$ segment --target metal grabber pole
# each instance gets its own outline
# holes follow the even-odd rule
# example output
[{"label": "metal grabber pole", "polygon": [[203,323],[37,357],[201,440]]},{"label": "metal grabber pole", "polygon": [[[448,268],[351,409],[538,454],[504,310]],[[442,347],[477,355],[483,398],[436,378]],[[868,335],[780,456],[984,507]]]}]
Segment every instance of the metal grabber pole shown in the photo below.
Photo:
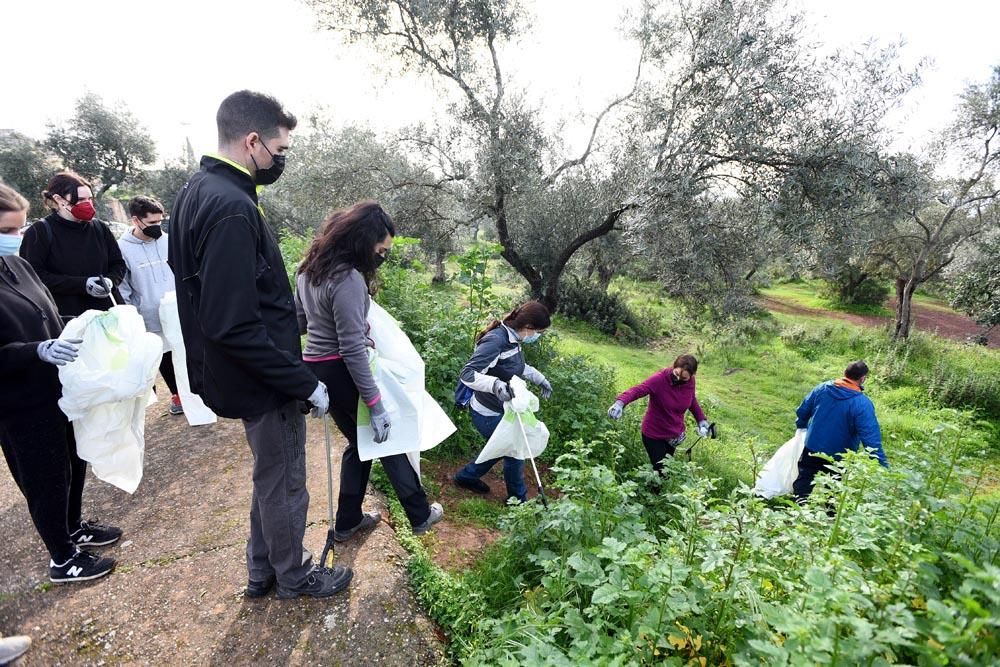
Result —
[{"label": "metal grabber pole", "polygon": [[548,505],[542,482],[533,457],[520,414],[515,411],[520,429],[528,452],[528,456],[533,469],[540,496],[542,500],[543,506],[547,509]]}]

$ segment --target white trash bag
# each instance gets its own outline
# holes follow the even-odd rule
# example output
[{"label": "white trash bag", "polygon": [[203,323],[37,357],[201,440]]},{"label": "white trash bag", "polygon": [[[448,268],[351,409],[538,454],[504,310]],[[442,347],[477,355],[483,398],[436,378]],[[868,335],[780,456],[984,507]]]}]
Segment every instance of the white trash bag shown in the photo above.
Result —
[{"label": "white trash bag", "polygon": [[217,416],[205,405],[200,396],[191,391],[186,361],[186,352],[177,307],[176,291],[169,291],[162,297],[159,307],[159,313],[163,337],[168,345],[164,348],[173,351],[172,359],[178,391],[184,410],[184,415],[190,426],[211,424],[217,422]]},{"label": "white trash bag", "polygon": [[135,491],[142,477],[144,453],[144,430],[145,408],[155,400],[152,388],[162,355],[162,342],[159,336],[146,331],[142,317],[132,305],[118,305],[106,311],[89,310],[67,324],[60,337],[64,339],[82,338],[78,359],[73,362],[59,367],[58,371],[63,390],[59,405],[73,425],[78,455],[91,464],[94,474],[100,479],[130,493]]},{"label": "white trash bag", "polygon": [[514,393],[513,400],[504,403],[504,414],[494,432],[477,458],[475,462],[480,463],[502,457],[510,457],[522,460],[537,457],[546,449],[550,433],[545,425],[533,415],[539,408],[539,400],[535,394],[530,391],[522,378],[514,376],[509,383]]},{"label": "white trash bag", "polygon": [[390,455],[406,454],[419,478],[420,472],[420,452],[431,449],[452,434],[457,429],[444,411],[424,389],[424,362],[395,319],[373,300],[368,313],[369,335],[376,347],[369,351],[369,362],[391,424],[389,439],[382,443],[374,443],[374,432],[370,425],[370,413],[363,401],[359,399],[357,416],[359,460],[366,461]]},{"label": "white trash bag", "polygon": [[793,490],[793,484],[798,475],[798,463],[804,447],[806,429],[797,429],[794,437],[781,446],[764,466],[757,479],[754,489],[754,493],[768,499],[778,496],[791,494]]}]

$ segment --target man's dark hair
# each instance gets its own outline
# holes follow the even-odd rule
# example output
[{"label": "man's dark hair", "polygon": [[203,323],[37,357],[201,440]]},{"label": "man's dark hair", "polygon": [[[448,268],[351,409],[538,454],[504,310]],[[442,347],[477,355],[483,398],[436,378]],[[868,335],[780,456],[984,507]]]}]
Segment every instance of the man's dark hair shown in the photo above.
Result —
[{"label": "man's dark hair", "polygon": [[850,363],[847,367],[844,373],[845,377],[851,380],[858,381],[869,374],[869,369],[864,361],[858,360]]},{"label": "man's dark hair", "polygon": [[145,196],[136,196],[128,202],[129,215],[142,220],[148,215],[154,213],[158,213],[162,214],[165,212],[162,204],[154,198]]},{"label": "man's dark hair", "polygon": [[295,116],[284,110],[280,102],[271,96],[248,90],[241,90],[230,95],[221,103],[216,116],[219,144],[226,145],[239,140],[252,132],[258,132],[263,139],[270,139],[276,135],[280,126],[290,131],[295,129],[297,122]]}]

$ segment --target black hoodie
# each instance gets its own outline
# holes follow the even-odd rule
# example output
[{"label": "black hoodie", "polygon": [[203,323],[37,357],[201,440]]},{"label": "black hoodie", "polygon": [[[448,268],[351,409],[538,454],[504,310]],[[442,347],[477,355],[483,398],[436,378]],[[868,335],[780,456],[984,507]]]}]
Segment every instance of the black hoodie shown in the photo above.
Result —
[{"label": "black hoodie", "polygon": [[[86,282],[89,277],[102,276],[110,278],[115,286],[119,285],[127,269],[116,240],[107,225],[96,220],[86,223],[65,220],[55,212],[26,229],[19,254],[30,263],[35,272],[52,294],[61,315],[69,317],[80,315],[88,309],[107,310],[112,306],[111,299],[91,297],[86,290]],[[116,294],[117,302],[122,303],[121,297]]]},{"label": "black hoodie", "polygon": [[1,256],[0,261],[0,421],[59,400],[61,389],[56,366],[44,362],[38,357],[37,350],[39,343],[59,336],[62,330],[62,322],[51,295],[27,262],[16,256]]}]

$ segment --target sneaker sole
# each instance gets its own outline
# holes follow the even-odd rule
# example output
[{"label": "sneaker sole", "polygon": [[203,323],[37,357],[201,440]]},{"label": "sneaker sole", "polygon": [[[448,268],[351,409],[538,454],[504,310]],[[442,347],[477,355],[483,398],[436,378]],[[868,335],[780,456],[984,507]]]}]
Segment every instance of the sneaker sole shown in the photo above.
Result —
[{"label": "sneaker sole", "polygon": [[74,577],[57,579],[50,576],[49,578],[52,583],[70,583],[94,580],[106,576],[112,572],[115,568],[113,566],[106,571],[85,577]]},{"label": "sneaker sole", "polygon": [[86,542],[78,542],[74,541],[75,545],[82,548],[107,546],[113,544],[117,542],[121,539],[121,535],[115,538],[107,541],[101,542],[96,542],[92,541]]},{"label": "sneaker sole", "polygon": [[364,530],[369,530],[373,529],[381,523],[381,516],[379,520],[369,526],[363,526],[360,524],[351,530],[342,532],[336,531],[334,533],[334,541],[338,543],[342,543],[347,541],[356,534]]}]

